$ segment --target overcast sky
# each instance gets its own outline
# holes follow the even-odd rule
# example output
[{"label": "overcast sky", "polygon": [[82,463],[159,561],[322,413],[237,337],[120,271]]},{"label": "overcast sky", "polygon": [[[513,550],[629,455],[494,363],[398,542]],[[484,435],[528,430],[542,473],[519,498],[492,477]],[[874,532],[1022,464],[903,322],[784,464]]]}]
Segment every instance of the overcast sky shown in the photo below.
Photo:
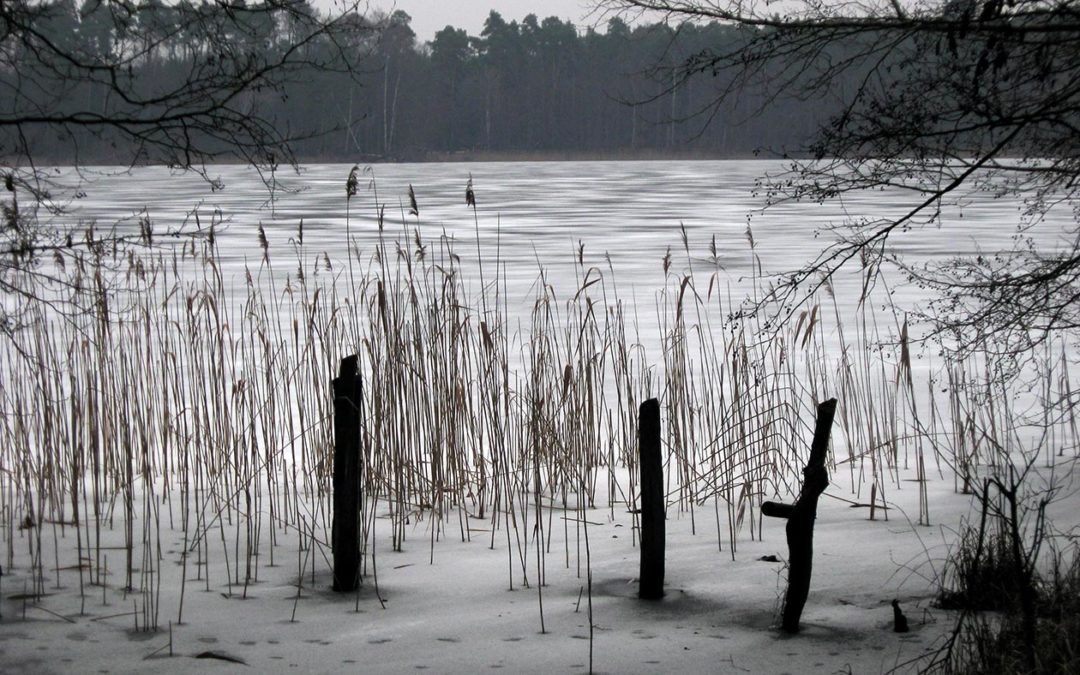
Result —
[{"label": "overcast sky", "polygon": [[507,22],[521,19],[532,12],[541,19],[552,16],[571,21],[580,28],[593,24],[596,18],[587,16],[593,6],[591,0],[395,0],[371,0],[371,6],[387,10],[394,8],[404,10],[412,17],[412,27],[420,42],[430,41],[436,32],[448,25],[465,29],[469,35],[480,35],[484,21],[492,9],[498,11]]}]

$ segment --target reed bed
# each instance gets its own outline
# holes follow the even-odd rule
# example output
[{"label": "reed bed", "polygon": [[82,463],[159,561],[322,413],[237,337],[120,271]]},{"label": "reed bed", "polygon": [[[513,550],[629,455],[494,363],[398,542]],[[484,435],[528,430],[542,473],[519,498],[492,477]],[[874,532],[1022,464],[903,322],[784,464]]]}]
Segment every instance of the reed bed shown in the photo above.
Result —
[{"label": "reed bed", "polygon": [[[978,474],[1026,444],[1028,429],[1039,428],[1048,459],[1078,451],[1069,351],[1048,344],[1030,423],[1018,419],[1011,381],[990,362],[946,360],[928,375],[914,375],[909,322],[897,311],[875,312],[871,265],[854,308],[827,289],[789,324],[770,328],[754,318],[735,320],[737,303],[713,241],[702,258],[683,230],[680,252],[661,259],[666,280],[648,313],[625,300],[612,264],[579,248],[560,278],[538,263],[531,309],[509,307],[506,266],[497,245],[426,230],[411,192],[409,206],[392,224],[377,201],[378,244],[364,257],[347,231],[344,260],[305,246],[302,221],[286,246],[272,248],[261,223],[251,233],[253,255],[241,280],[224,278],[218,216],[199,226],[201,235],[170,248],[153,241],[150,222],[143,224],[144,249],[115,250],[88,232],[84,251],[54,263],[59,283],[31,288],[43,301],[29,306],[27,324],[0,347],[0,514],[7,566],[25,548],[33,570],[33,595],[76,574],[85,602],[97,596],[92,587],[123,589],[140,629],[159,629],[164,536],[182,533],[182,599],[190,585],[244,596],[266,566],[296,565],[297,594],[328,566],[333,452],[331,381],[342,356],[359,353],[363,380],[365,570],[374,564],[376,520],[389,520],[390,547],[400,550],[421,520],[433,561],[441,538],[452,537],[506,550],[507,585],[542,588],[548,563],[589,574],[587,510],[637,509],[637,407],[653,395],[662,402],[668,510],[685,516],[734,558],[740,538],[760,535],[760,503],[770,497],[791,498],[798,488],[814,407],[830,395],[841,400],[832,458],[834,475],[849,477],[850,501],[888,519],[888,495],[913,468],[921,492],[919,522],[931,522],[925,492],[926,470],[952,471],[962,492]],[[654,321],[660,339],[650,344],[639,337],[643,321]],[[300,542],[297,560],[281,560],[285,540]],[[564,550],[551,550],[555,528],[563,528]],[[73,560],[55,540],[75,537]],[[344,205],[351,210],[357,191],[354,172]],[[752,270],[761,268],[748,230]]]}]

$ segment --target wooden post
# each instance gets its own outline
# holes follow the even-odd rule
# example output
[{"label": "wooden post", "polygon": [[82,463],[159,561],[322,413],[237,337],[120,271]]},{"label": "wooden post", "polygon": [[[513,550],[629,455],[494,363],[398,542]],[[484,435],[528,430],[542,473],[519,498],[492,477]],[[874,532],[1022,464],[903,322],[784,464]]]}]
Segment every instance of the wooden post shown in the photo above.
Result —
[{"label": "wooden post", "polygon": [[341,592],[355,591],[359,582],[360,543],[361,533],[361,459],[360,450],[362,381],[358,371],[356,354],[341,360],[338,377],[333,381],[334,403],[334,427],[335,445],[334,456],[332,545],[333,559],[334,590]]},{"label": "wooden post", "polygon": [[818,500],[829,484],[829,478],[825,466],[825,459],[836,406],[836,399],[831,399],[818,405],[814,436],[808,461],[803,471],[804,480],[801,492],[794,505],[767,502],[762,505],[762,515],[787,518],[786,531],[789,554],[788,587],[783,608],[782,629],[789,633],[797,633],[802,612],[808,595],[812,570],[813,532]]},{"label": "wooden post", "polygon": [[641,543],[639,583],[639,597],[643,599],[657,599],[662,598],[665,569],[665,505],[661,451],[660,405],[657,399],[650,399],[641,404],[639,411],[639,455],[641,494],[640,509]]}]

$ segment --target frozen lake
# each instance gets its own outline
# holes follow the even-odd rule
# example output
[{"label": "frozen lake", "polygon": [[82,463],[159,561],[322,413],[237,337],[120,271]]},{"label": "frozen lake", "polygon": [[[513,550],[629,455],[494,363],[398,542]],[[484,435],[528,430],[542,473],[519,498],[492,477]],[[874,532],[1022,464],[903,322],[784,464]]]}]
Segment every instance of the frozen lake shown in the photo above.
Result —
[{"label": "frozen lake", "polygon": [[[747,672],[778,672],[799,658],[824,671],[883,672],[938,646],[955,615],[934,605],[942,560],[974,513],[959,486],[1005,459],[1016,443],[1053,466],[1058,449],[1080,447],[1070,414],[1028,433],[1014,392],[984,400],[952,378],[987,376],[975,363],[942,363],[932,352],[906,372],[892,341],[903,313],[927,299],[896,274],[886,275],[898,313],[875,301],[858,307],[864,272],[855,266],[838,274],[817,331],[810,320],[775,331],[720,329],[729,306],[768,283],[756,275],[792,270],[818,255],[844,219],[897,216],[910,208],[910,192],[852,194],[830,205],[785,205],[761,213],[754,179],[780,165],[766,161],[380,165],[359,175],[358,192],[346,200],[349,165],[317,165],[278,180],[273,201],[257,173],[242,167],[214,167],[221,186],[159,168],[95,177],[70,189],[84,191],[69,211],[86,224],[134,233],[148,216],[160,245],[170,229],[221,224],[182,255],[140,260],[99,251],[76,286],[86,312],[44,317],[45,330],[25,330],[28,360],[8,349],[0,397],[0,487],[5,604],[0,625],[0,661],[27,672],[53,672],[77,664],[103,672],[137,672],[152,658],[170,672],[204,672],[205,657],[249,664],[259,672],[355,670],[357,662],[384,672],[468,672],[505,667],[517,672],[581,672],[589,662],[611,672],[704,672],[725,661]],[[840,402],[832,434],[830,483],[817,518],[815,575],[802,637],[779,642],[772,627],[783,574],[782,525],[761,516],[763,500],[796,495],[814,402],[834,395]],[[363,373],[363,566],[371,572],[357,596],[330,594],[335,397],[329,383],[341,357],[359,351]],[[669,557],[666,599],[650,606],[636,601],[638,403],[661,398]],[[890,245],[911,264],[1013,247],[1023,205],[971,194],[936,227],[897,234]],[[1048,246],[1076,227],[1068,212],[1026,232]],[[129,314],[116,311],[124,296],[98,293],[98,270],[135,289]],[[1034,394],[1056,407],[1073,399],[1068,377],[1055,377]],[[905,605],[913,631],[900,639],[891,631],[892,597]],[[1066,527],[1080,495],[1073,490],[1060,505]],[[464,204],[470,176],[478,208]],[[419,214],[409,215],[411,184]]]},{"label": "frozen lake", "polygon": [[[254,352],[254,334],[268,331],[283,353],[299,354],[297,344],[319,345],[323,373],[346,354],[359,352],[367,372],[389,357],[371,346],[424,342],[426,358],[451,347],[441,340],[454,338],[456,350],[489,329],[500,336],[503,363],[518,377],[550,378],[540,388],[559,388],[576,358],[596,358],[611,412],[640,396],[659,396],[677,410],[675,372],[712,380],[732,349],[753,348],[759,368],[752,385],[763,385],[763,372],[791,374],[789,385],[769,384],[770,397],[789,386],[797,403],[850,394],[895,429],[896,386],[901,377],[900,326],[908,320],[912,339],[919,337],[918,312],[928,301],[927,293],[887,264],[867,303],[860,303],[866,274],[857,257],[833,277],[831,288],[797,308],[800,312],[820,303],[816,319],[801,323],[797,313],[777,331],[754,318],[738,333],[728,321],[732,309],[761,294],[777,276],[808,263],[837,241],[837,228],[854,219],[898,219],[925,197],[899,189],[851,193],[825,204],[785,203],[767,208],[756,192],[761,177],[784,169],[778,161],[527,162],[392,164],[358,167],[355,195],[346,198],[351,164],[319,164],[267,176],[243,166],[210,166],[209,180],[159,167],[120,172],[105,168],[84,172],[81,184],[71,172],[56,172],[74,198],[66,218],[138,234],[140,219],[150,218],[159,245],[168,231],[206,229],[216,222],[213,272],[196,256],[181,257],[180,276],[174,279],[166,262],[134,304],[171,322],[185,310],[177,304],[209,292],[232,348],[229,379],[252,378],[247,369],[287,372]],[[1032,238],[1045,250],[1063,244],[1075,226],[1071,211],[1058,208],[1036,224],[1024,222],[1024,204],[990,194],[957,195],[936,225],[893,232],[886,253],[914,268],[955,256],[992,255]],[[911,352],[908,408],[926,415],[944,402],[924,399],[929,381],[944,394],[952,377],[937,349],[914,345]],[[373,318],[384,289],[398,301],[394,331]],[[877,446],[877,431],[850,422],[848,444]],[[555,351],[541,367],[526,364],[539,340]],[[547,326],[538,331],[532,325],[541,295],[547,303]],[[595,344],[583,331],[589,315],[599,328]],[[459,358],[467,371],[483,351]],[[707,405],[688,390],[685,406]],[[466,186],[474,189],[476,210],[466,204]],[[971,362],[947,366],[982,370]],[[270,251],[264,263],[262,232]],[[121,269],[121,285],[134,279]],[[483,388],[475,374],[467,386]],[[705,442],[720,433],[708,428]]]},{"label": "frozen lake", "polygon": [[[489,277],[497,257],[507,281],[509,311],[530,305],[540,264],[551,273],[548,280],[563,298],[575,293],[574,264],[579,244],[584,244],[585,262],[608,274],[605,254],[610,257],[622,295],[653,305],[652,295],[664,285],[663,257],[670,247],[673,275],[685,274],[688,266],[679,228],[685,227],[694,271],[708,270],[712,263],[709,247],[714,238],[723,279],[737,300],[750,290],[751,254],[745,230],[750,223],[764,272],[777,273],[794,269],[815,256],[833,238],[825,229],[851,218],[899,216],[914,204],[914,195],[899,190],[850,194],[830,204],[784,204],[762,212],[763,200],[753,195],[756,178],[783,168],[775,161],[532,162],[377,165],[361,174],[357,193],[350,203],[350,230],[362,260],[370,260],[377,243],[377,203],[384,205],[387,237],[412,236],[416,228],[429,245],[444,233],[452,238],[466,274],[475,274],[477,230]],[[242,280],[244,264],[258,265],[257,225],[263,224],[274,256],[280,256],[295,238],[302,218],[307,256],[327,253],[334,262],[343,260],[346,242],[346,182],[351,166],[322,164],[304,167],[299,175],[279,170],[273,205],[269,190],[251,168],[230,166],[210,167],[225,189],[214,190],[202,179],[161,168],[141,168],[129,174],[93,176],[85,197],[74,202],[74,213],[103,227],[118,221],[132,227],[145,208],[159,232],[177,225],[197,209],[204,225],[219,211],[229,222],[220,239],[225,279]],[[942,216],[945,226],[895,233],[889,247],[913,264],[947,256],[983,253],[1012,248],[1023,205],[988,195],[972,195]],[[1029,233],[1047,244],[1073,226],[1072,214],[1063,208]],[[860,270],[854,265],[834,280],[840,297],[859,294]],[[477,200],[476,220],[463,195],[471,175]],[[409,215],[408,186],[415,190],[420,218]],[[898,295],[908,305],[919,301],[918,291],[901,288]],[[280,263],[275,272],[282,277],[295,271]]]}]

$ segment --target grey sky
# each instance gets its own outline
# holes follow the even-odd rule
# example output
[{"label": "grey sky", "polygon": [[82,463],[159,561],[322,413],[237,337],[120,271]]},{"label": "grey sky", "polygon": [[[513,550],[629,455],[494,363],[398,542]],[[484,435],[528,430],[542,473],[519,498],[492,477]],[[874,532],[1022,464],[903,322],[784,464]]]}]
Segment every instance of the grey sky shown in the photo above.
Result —
[{"label": "grey sky", "polygon": [[464,29],[471,35],[479,35],[484,21],[492,9],[498,11],[506,21],[519,20],[531,13],[535,14],[541,19],[552,16],[571,21],[580,28],[593,24],[596,16],[588,16],[594,3],[590,0],[371,0],[371,6],[387,10],[394,8],[404,10],[412,17],[412,27],[421,42],[431,40],[435,33],[448,25]]}]

